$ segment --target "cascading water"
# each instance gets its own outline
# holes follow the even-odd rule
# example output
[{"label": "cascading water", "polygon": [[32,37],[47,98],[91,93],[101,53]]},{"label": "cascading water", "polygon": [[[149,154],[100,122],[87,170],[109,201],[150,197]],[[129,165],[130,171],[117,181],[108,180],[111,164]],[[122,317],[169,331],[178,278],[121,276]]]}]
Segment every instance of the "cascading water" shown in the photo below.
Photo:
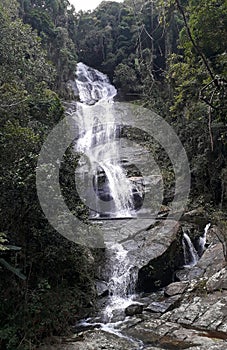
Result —
[{"label": "cascading water", "polygon": [[[112,218],[119,218],[132,217],[134,213],[133,189],[135,189],[135,185],[127,178],[125,169],[122,167],[118,144],[119,140],[119,128],[116,124],[113,109],[113,99],[117,92],[115,88],[109,82],[108,78],[103,74],[96,70],[86,66],[82,63],[78,63],[76,74],[77,75],[76,84],[71,82],[75,92],[79,93],[79,98],[82,103],[77,103],[76,123],[79,127],[80,132],[80,136],[76,143],[75,150],[83,155],[79,165],[81,172],[79,176],[92,176],[93,180],[93,190],[98,200],[91,209],[91,218],[95,216],[102,218],[108,216]],[[116,332],[114,316],[118,311],[123,312],[126,307],[132,303],[132,297],[135,287],[137,276],[137,271],[130,263],[128,253],[121,244],[108,242],[106,248],[106,266],[108,270],[109,283],[108,281],[109,297],[107,305],[102,309],[98,318],[102,322],[98,324],[105,330]],[[105,116],[105,120],[100,120],[100,115]],[[103,113],[96,113],[100,109]],[[82,325],[88,325],[87,321]],[[94,103],[96,108],[93,108]]]},{"label": "cascading water", "polygon": [[[121,165],[120,155],[118,149],[119,138],[118,136],[119,130],[115,123],[115,119],[112,107],[113,99],[117,92],[114,86],[110,84],[108,78],[100,72],[87,66],[82,63],[78,63],[76,84],[80,99],[82,103],[78,103],[78,110],[79,120],[77,120],[81,132],[81,136],[78,141],[76,147],[76,151],[82,153],[89,161],[89,166],[86,170],[82,169],[82,173],[89,172],[93,177],[93,185],[97,200],[95,207],[91,208],[95,216],[124,217],[129,217],[134,214],[133,191],[132,183],[127,179],[126,172]],[[92,104],[97,104],[104,113],[97,114],[97,107],[95,114],[92,108]],[[100,120],[100,115],[105,115],[105,120]]]},{"label": "cascading water", "polygon": [[183,235],[182,243],[183,245],[184,257],[184,261],[185,267],[191,267],[195,266],[199,259],[197,252],[188,234],[185,232]]},{"label": "cascading water", "polygon": [[205,249],[206,241],[207,237],[207,233],[211,225],[209,222],[205,227],[204,230],[203,235],[201,235],[198,239],[196,247],[193,244],[189,236],[185,231],[183,235],[182,241],[184,256],[184,261],[185,267],[191,267],[195,266],[199,259],[202,255]]},{"label": "cascading water", "polygon": [[128,256],[128,251],[120,244],[118,243],[111,246],[108,251],[107,256],[107,260],[109,260],[109,280],[108,287],[110,295],[109,303],[103,311],[103,318],[104,322],[111,322],[115,312],[124,311],[125,308],[132,303],[133,298],[133,294],[135,291],[135,286],[137,278],[137,269],[132,265]]},{"label": "cascading water", "polygon": [[209,222],[206,226],[205,226],[203,235],[199,237],[199,256],[201,256],[204,251],[206,243],[207,235],[207,233],[211,225]]}]

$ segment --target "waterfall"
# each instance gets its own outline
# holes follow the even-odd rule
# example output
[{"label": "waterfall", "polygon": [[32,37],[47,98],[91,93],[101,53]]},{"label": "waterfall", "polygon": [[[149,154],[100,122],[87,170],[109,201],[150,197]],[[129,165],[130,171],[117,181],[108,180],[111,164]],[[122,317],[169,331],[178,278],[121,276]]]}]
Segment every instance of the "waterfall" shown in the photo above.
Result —
[{"label": "waterfall", "polygon": [[209,223],[205,226],[203,235],[199,237],[199,255],[201,256],[203,253],[205,248],[207,236],[207,233],[211,225],[211,223]]},{"label": "waterfall", "polygon": [[[78,103],[77,112],[77,118],[76,122],[79,126],[80,132],[80,136],[75,147],[76,151],[84,155],[80,161],[82,176],[89,174],[93,176],[93,191],[95,192],[96,202],[91,209],[91,217],[130,217],[134,214],[133,191],[133,185],[127,177],[125,169],[121,165],[121,158],[119,152],[119,128],[115,123],[114,111],[112,107],[113,99],[117,92],[114,86],[110,84],[109,80],[106,75],[81,63],[77,63],[76,84],[80,100],[83,103]],[[85,156],[88,161],[86,166],[82,166],[85,162]],[[105,116],[105,120],[100,120],[100,115]],[[86,197],[89,203],[89,194]],[[94,103],[96,106],[95,111],[93,107]]]},{"label": "waterfall", "polygon": [[[135,192],[136,184],[130,181],[127,177],[126,171],[121,164],[121,155],[119,151],[120,133],[120,127],[116,125],[113,104],[113,99],[117,92],[114,86],[110,84],[109,80],[106,75],[81,63],[77,63],[76,81],[71,84],[73,89],[79,96],[80,100],[77,104],[77,111],[75,119],[80,131],[78,140],[76,140],[75,151],[82,155],[78,165],[79,170],[76,176],[83,177],[84,187],[83,194],[89,205],[91,213],[91,218],[101,217],[122,218],[130,217],[134,216],[134,203],[133,192]],[[108,271],[108,287],[110,296],[107,305],[102,311],[101,320],[105,323],[111,323],[113,317],[118,311],[123,312],[126,307],[132,303],[132,296],[134,292],[137,278],[137,269],[131,265],[128,253],[121,244],[108,242],[106,248],[106,268]],[[86,180],[89,176],[92,177],[93,194],[97,201],[93,203],[86,192]]]},{"label": "waterfall", "polygon": [[110,84],[108,77],[104,74],[80,62],[77,65],[77,69],[76,73],[77,77],[76,81],[76,85],[79,93],[80,101],[88,105],[90,105],[102,100],[106,100],[111,101],[116,96],[117,92],[114,86]]},{"label": "waterfall", "polygon": [[185,267],[191,267],[195,266],[198,261],[199,258],[196,250],[188,234],[186,233],[183,234],[182,245],[183,243],[184,261]]},{"label": "waterfall", "polygon": [[135,292],[135,288],[137,277],[138,270],[132,265],[128,256],[128,252],[121,244],[117,243],[110,246],[107,252],[107,263],[109,267],[109,279],[108,286],[110,295],[110,299],[108,304],[104,310],[102,315],[104,323],[110,322],[115,315],[115,313],[124,311],[125,308],[132,303],[133,297],[133,293]]}]

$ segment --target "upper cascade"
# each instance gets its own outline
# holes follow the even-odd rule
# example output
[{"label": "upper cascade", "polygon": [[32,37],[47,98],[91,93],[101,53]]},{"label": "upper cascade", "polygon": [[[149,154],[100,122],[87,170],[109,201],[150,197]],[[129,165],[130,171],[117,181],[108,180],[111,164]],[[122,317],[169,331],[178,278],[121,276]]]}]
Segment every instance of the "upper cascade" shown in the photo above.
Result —
[{"label": "upper cascade", "polygon": [[82,63],[78,63],[76,73],[77,78],[72,86],[75,91],[80,98],[80,102],[77,106],[76,121],[80,131],[80,136],[77,140],[75,150],[81,154],[85,155],[88,162],[82,156],[79,162],[80,167],[76,170],[80,174],[77,174],[78,178],[82,175],[86,184],[88,178],[92,179],[90,183],[90,191],[86,189],[83,193],[84,199],[91,205],[90,210],[92,218],[103,217],[110,217],[125,218],[134,215],[133,183],[127,177],[127,172],[122,165],[121,160],[119,130],[119,126],[116,122],[116,112],[114,106],[113,99],[117,92],[115,88],[109,81],[108,77],[104,74],[95,69],[89,67]]},{"label": "upper cascade", "polygon": [[95,69],[89,67],[80,61],[77,65],[76,76],[77,76],[76,81],[76,85],[78,90],[80,101],[83,103],[90,105],[94,104],[100,101],[111,101],[116,96],[117,92],[116,88],[111,84],[108,77],[104,74]]}]

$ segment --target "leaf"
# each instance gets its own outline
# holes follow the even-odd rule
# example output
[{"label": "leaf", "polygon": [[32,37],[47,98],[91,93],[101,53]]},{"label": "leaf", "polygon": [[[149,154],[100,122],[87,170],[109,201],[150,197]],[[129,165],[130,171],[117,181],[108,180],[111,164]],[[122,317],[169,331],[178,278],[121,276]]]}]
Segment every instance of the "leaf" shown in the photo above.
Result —
[{"label": "leaf", "polygon": [[1,264],[5,267],[12,272],[21,279],[24,280],[26,280],[26,276],[20,272],[20,270],[15,268],[9,264],[9,263],[4,260],[6,259],[1,258],[0,260],[0,264]]}]

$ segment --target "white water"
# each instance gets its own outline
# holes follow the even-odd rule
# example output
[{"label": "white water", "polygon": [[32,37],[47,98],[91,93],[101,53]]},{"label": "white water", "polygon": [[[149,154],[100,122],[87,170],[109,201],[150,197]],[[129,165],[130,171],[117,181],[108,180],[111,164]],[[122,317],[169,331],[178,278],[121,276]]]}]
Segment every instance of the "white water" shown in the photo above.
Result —
[{"label": "white water", "polygon": [[77,70],[76,72],[77,76],[76,83],[79,93],[80,101],[88,105],[93,104],[99,101],[111,101],[115,97],[117,92],[114,86],[110,84],[108,77],[104,74],[92,68],[91,68],[80,62],[77,65]]},{"label": "white water", "polygon": [[[95,208],[90,208],[96,213],[95,215],[115,217],[129,217],[134,215],[134,210],[132,184],[127,178],[125,170],[121,167],[121,161],[119,151],[119,139],[116,137],[118,132],[112,107],[113,99],[117,92],[115,88],[104,74],[81,63],[78,63],[76,74],[77,76],[76,83],[81,103],[78,103],[77,116],[80,117],[76,121],[79,126],[81,136],[78,141],[76,147],[76,151],[82,153],[89,163],[87,167],[87,172],[93,175],[96,188],[95,190],[98,197],[96,203]],[[103,188],[99,189],[98,180],[98,171],[102,171],[105,181]],[[95,113],[93,108],[92,104],[96,104]],[[85,158],[82,158],[83,163]],[[100,110],[100,113],[96,112]]]},{"label": "white water", "polygon": [[[80,130],[80,135],[75,147],[76,151],[83,154],[81,161],[82,177],[86,173],[94,175],[94,190],[99,197],[95,205],[94,211],[101,217],[109,214],[111,218],[122,218],[134,216],[133,191],[133,185],[127,177],[124,169],[121,165],[121,159],[119,149],[118,126],[116,126],[113,108],[113,99],[117,92],[114,86],[111,85],[107,77],[102,73],[87,66],[80,62],[77,66],[76,76],[77,75],[75,91],[79,92],[79,97],[81,102],[77,104],[76,122]],[[106,265],[108,268],[108,287],[109,293],[108,304],[104,307],[99,316],[102,323],[99,323],[103,329],[116,333],[116,327],[118,324],[116,316],[120,313],[124,314],[125,308],[132,303],[137,276],[137,270],[131,265],[128,253],[121,244],[107,243],[106,256]],[[86,320],[83,325],[88,325],[90,320]],[[86,167],[82,166],[87,162]],[[95,103],[95,111],[93,106]],[[112,202],[110,206],[108,202]]]},{"label": "white water", "polygon": [[199,259],[197,252],[188,234],[186,233],[183,234],[182,245],[183,243],[184,259],[185,267],[191,267],[195,266]]},{"label": "white water", "polygon": [[[79,127],[80,132],[80,136],[75,146],[75,150],[83,155],[80,161],[81,173],[79,174],[85,181],[84,192],[86,189],[86,178],[93,175],[93,191],[97,197],[95,204],[92,202],[95,207],[90,206],[91,212],[91,217],[100,217],[109,216],[112,218],[123,218],[135,216],[133,197],[133,189],[136,185],[127,178],[125,169],[121,165],[121,155],[119,151],[119,129],[115,122],[115,118],[113,106],[113,99],[117,92],[115,88],[109,82],[108,78],[103,74],[95,70],[88,67],[82,63],[78,63],[76,74],[77,76],[75,90],[78,94],[81,102],[77,104],[76,123]],[[119,327],[125,320],[124,312],[126,307],[133,303],[133,295],[135,288],[137,277],[137,271],[135,267],[131,265],[128,253],[121,244],[106,243],[106,259],[105,264],[107,269],[109,294],[106,305],[102,307],[100,312],[96,318],[84,320],[79,324],[85,327],[90,326],[98,326],[103,330],[126,338],[135,343],[133,339],[123,336],[119,330]],[[89,193],[83,197],[89,201]],[[138,340],[138,348],[140,348],[140,343]]]},{"label": "white water", "polygon": [[205,226],[203,235],[199,237],[199,243],[201,254],[204,252],[205,247],[207,239],[207,233],[211,225],[211,223],[209,223]]},{"label": "white water", "polygon": [[137,277],[137,269],[132,265],[128,256],[128,252],[121,244],[117,243],[108,248],[107,253],[107,263],[109,267],[109,278],[108,287],[110,296],[108,304],[102,313],[104,323],[110,323],[117,312],[124,312],[125,308],[133,303],[135,288]]}]

